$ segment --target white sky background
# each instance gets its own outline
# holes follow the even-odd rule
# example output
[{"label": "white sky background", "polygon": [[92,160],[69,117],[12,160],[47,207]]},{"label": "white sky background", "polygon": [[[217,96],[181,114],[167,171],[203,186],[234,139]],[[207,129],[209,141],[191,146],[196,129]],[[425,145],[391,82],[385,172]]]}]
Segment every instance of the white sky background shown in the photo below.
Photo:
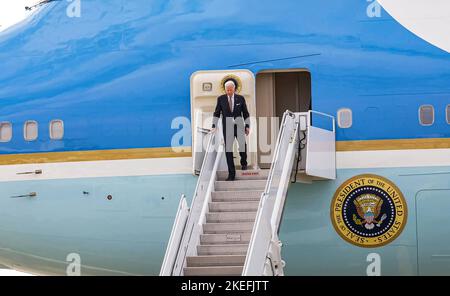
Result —
[{"label": "white sky background", "polygon": [[0,31],[2,31],[22,20],[26,17],[27,13],[24,6],[31,6],[34,4],[39,2],[41,0],[0,0]]},{"label": "white sky background", "polygon": [[[2,31],[22,20],[26,17],[25,6],[30,6],[40,1],[38,0],[0,0],[0,31]],[[0,269],[0,276],[23,276],[29,274],[18,272],[19,271],[10,270]]]}]

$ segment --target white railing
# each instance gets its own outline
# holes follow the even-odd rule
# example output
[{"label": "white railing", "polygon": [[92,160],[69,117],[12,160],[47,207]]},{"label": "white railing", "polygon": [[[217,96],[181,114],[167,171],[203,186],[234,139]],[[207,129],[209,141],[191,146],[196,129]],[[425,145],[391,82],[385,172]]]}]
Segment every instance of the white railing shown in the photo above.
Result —
[{"label": "white railing", "polygon": [[186,257],[196,255],[196,247],[199,242],[202,229],[203,220],[209,203],[211,199],[211,191],[213,190],[216,179],[216,174],[222,157],[224,153],[223,142],[223,136],[219,125],[219,129],[214,133],[208,133],[209,138],[205,156],[197,183],[191,206],[191,210],[185,227],[181,237],[180,238],[181,242],[176,255],[176,259],[173,266],[171,275],[178,276],[182,275],[186,262]]},{"label": "white railing", "polygon": [[265,189],[262,195],[255,224],[250,241],[243,272],[243,276],[278,275],[283,275],[283,263],[281,260],[281,244],[278,239],[279,224],[283,211],[296,151],[298,135],[298,118],[293,112],[285,111],[277,141],[274,157]]},{"label": "white railing", "polygon": [[309,126],[315,126],[315,124],[313,124],[313,115],[321,116],[322,117],[326,118],[331,121],[331,132],[335,133],[335,117],[331,115],[322,112],[311,110],[309,111],[308,112],[309,122]]},{"label": "white railing", "polygon": [[175,262],[181,242],[182,237],[186,224],[189,214],[189,207],[188,207],[185,195],[183,194],[181,198],[175,220],[172,229],[161,270],[160,272],[160,276],[171,276]]},{"label": "white railing", "polygon": [[[307,159],[305,168],[307,176],[313,176],[330,180],[336,179],[336,146],[335,123],[335,119],[333,116],[323,113],[315,111],[308,111],[308,117],[307,150],[306,148]],[[319,125],[327,125],[327,128]]]}]

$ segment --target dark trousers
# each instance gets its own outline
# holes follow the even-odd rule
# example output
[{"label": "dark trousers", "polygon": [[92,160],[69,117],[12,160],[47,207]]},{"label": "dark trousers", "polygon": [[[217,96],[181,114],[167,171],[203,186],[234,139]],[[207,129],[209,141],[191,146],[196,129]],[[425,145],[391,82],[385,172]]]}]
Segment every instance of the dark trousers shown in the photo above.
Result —
[{"label": "dark trousers", "polygon": [[234,140],[236,139],[238,140],[240,160],[241,166],[247,166],[247,146],[245,140],[245,134],[244,129],[238,129],[236,124],[234,127],[234,133],[228,136],[228,140],[227,137],[226,129],[224,130],[225,148],[226,159],[228,168],[229,176],[231,177],[235,177],[236,171],[233,158],[233,148]]}]

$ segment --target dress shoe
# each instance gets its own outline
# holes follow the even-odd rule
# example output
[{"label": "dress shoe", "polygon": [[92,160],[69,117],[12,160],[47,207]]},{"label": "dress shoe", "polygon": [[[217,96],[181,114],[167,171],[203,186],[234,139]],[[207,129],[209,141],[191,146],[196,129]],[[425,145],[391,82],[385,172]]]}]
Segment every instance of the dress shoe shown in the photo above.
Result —
[{"label": "dress shoe", "polygon": [[235,179],[235,177],[233,176],[227,176],[229,177],[225,180],[228,181],[234,181]]},{"label": "dress shoe", "polygon": [[246,170],[248,169],[247,165],[242,165],[241,170],[245,171]]}]

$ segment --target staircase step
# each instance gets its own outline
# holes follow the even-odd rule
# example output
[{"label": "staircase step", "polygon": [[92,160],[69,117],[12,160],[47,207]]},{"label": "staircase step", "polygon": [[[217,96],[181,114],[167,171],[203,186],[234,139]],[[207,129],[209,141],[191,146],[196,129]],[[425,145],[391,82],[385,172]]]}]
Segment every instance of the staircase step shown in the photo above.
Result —
[{"label": "staircase step", "polygon": [[234,212],[238,211],[243,212],[256,212],[258,209],[259,203],[257,200],[256,202],[252,201],[245,201],[241,202],[215,202],[209,203],[209,208],[210,212]]},{"label": "staircase step", "polygon": [[223,223],[244,222],[254,222],[256,218],[256,212],[216,212],[212,213],[207,213],[206,216],[206,222],[209,223]]},{"label": "staircase step", "polygon": [[197,252],[199,256],[214,255],[246,255],[248,248],[248,244],[228,244],[226,245],[201,245],[197,246]]},{"label": "staircase step", "polygon": [[249,243],[251,236],[252,232],[246,232],[248,233],[226,234],[204,234],[200,236],[200,244],[203,245],[210,245],[219,244],[223,245],[228,244],[245,244]]},{"label": "staircase step", "polygon": [[243,266],[245,262],[246,256],[242,255],[215,255],[210,256],[197,256],[187,257],[187,267],[197,267],[218,266]]},{"label": "staircase step", "polygon": [[232,234],[239,233],[250,232],[253,230],[254,222],[243,222],[239,223],[207,223],[203,224],[203,228],[204,234]]},{"label": "staircase step", "polygon": [[259,201],[263,192],[263,190],[254,190],[252,191],[216,191],[212,192],[212,201],[215,202],[242,201]]},{"label": "staircase step", "polygon": [[198,267],[190,267],[184,268],[184,276],[238,276],[242,275],[243,268],[243,264],[242,266],[220,266]]},{"label": "staircase step", "polygon": [[[267,180],[269,174],[269,170],[248,170],[244,171],[240,170],[236,170],[236,174],[235,176],[236,180]],[[228,177],[228,171],[218,171],[217,174],[217,179],[220,181],[226,180]]]},{"label": "staircase step", "polygon": [[259,190],[264,190],[266,185],[266,180],[236,180],[234,181],[216,181],[215,184],[215,191],[241,191],[248,190],[252,191]]}]

